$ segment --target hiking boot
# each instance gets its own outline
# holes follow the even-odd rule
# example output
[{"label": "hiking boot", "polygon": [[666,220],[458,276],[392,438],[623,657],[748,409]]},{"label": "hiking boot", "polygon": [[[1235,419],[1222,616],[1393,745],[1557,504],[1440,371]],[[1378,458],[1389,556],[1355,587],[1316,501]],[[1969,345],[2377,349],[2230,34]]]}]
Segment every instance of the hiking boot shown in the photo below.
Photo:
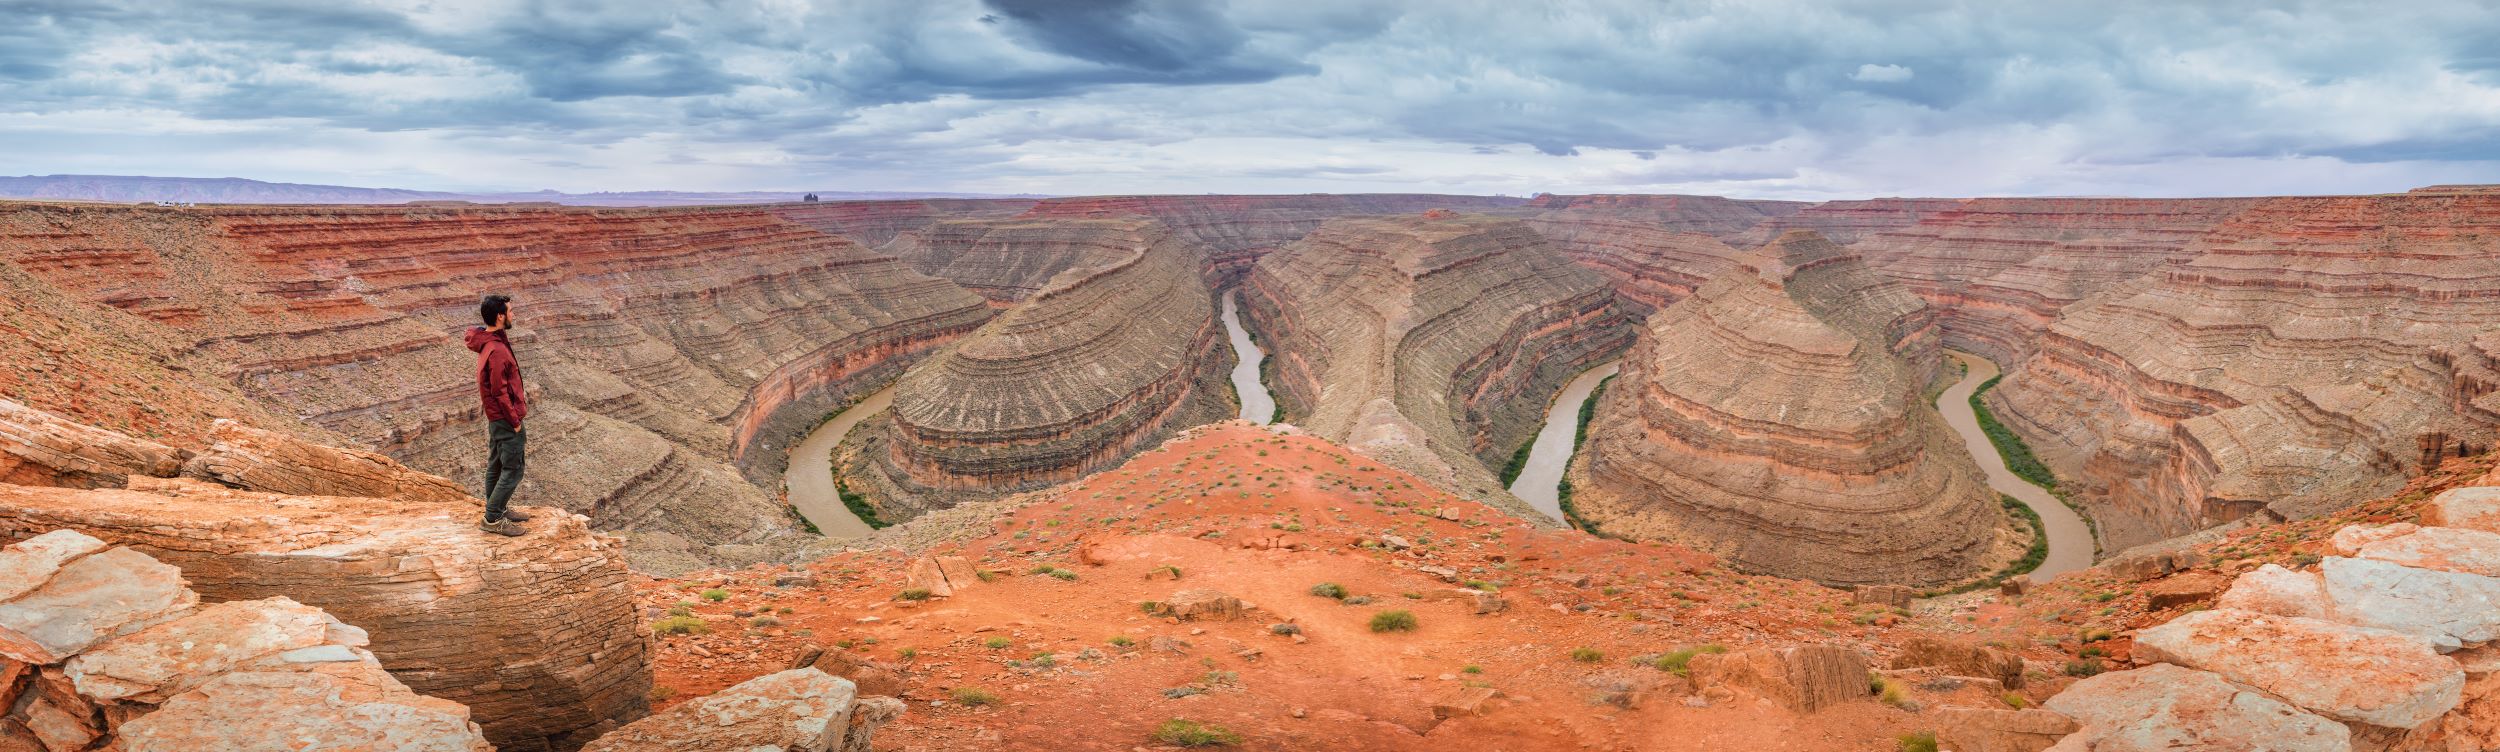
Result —
[{"label": "hiking boot", "polygon": [[479,527],[482,531],[505,536],[517,537],[525,535],[526,531],[515,522],[508,519],[482,522]]},{"label": "hiking boot", "polygon": [[517,508],[507,508],[503,519],[514,522],[525,522],[531,520],[533,517],[522,512]]}]

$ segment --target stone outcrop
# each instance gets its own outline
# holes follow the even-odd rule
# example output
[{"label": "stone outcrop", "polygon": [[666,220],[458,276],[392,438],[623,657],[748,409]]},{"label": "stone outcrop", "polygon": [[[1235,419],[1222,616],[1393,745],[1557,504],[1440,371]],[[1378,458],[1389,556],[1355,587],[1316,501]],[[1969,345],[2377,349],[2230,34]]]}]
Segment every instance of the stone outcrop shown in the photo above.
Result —
[{"label": "stone outcrop", "polygon": [[492,749],[465,707],[451,701],[418,695],[392,676],[367,649],[368,634],[320,610],[280,596],[202,605],[179,571],[131,548],[117,547],[75,531],[55,530],[0,548],[0,749],[51,750],[117,749],[138,752],[269,749],[387,749],[420,752],[482,752]]},{"label": "stone outcrop", "polygon": [[908,371],[895,386],[892,408],[865,421],[837,451],[843,482],[876,503],[884,520],[904,520],[928,511],[1065,482],[1111,466],[1187,427],[1221,419],[1233,411],[1224,377],[1230,362],[1215,304],[1192,252],[1162,226],[1134,221],[1120,224],[1115,256],[1056,275],[1050,286],[942,353]]},{"label": "stone outcrop", "polygon": [[2080,728],[2075,721],[2053,711],[2038,709],[2005,710],[1949,707],[1937,708],[1938,740],[1943,748],[1963,752],[2040,752]]},{"label": "stone outcrop", "polygon": [[585,752],[676,752],[688,750],[784,750],[788,752],[866,752],[875,729],[903,712],[901,702],[889,697],[860,697],[853,682],[810,668],[800,668],[762,676],[693,700],[624,726],[582,747]]},{"label": "stone outcrop", "polygon": [[[2269,565],[2241,574],[2212,610],[2194,612],[2135,634],[2131,653],[2147,668],[2086,678],[2045,704],[2085,724],[2055,749],[2176,749],[2161,743],[2202,742],[2224,748],[2306,749],[2423,752],[2500,748],[2500,644],[2488,625],[2500,611],[2490,598],[2497,579],[2438,552],[2481,552],[2449,547],[2460,541],[2480,542],[2485,531],[2405,524],[2378,527],[2346,526],[2335,533],[2336,547],[2354,558],[2328,557],[2314,573]],[[2452,500],[2482,496],[2460,488]],[[2273,746],[2244,746],[2254,739]]]},{"label": "stone outcrop", "polygon": [[180,470],[188,453],[161,444],[86,425],[0,397],[0,483],[90,488],[123,486],[131,476],[170,477]]},{"label": "stone outcrop", "polygon": [[1863,654],[1848,648],[1829,645],[1809,645],[1783,648],[1764,648],[1716,654],[1706,653],[1692,657],[1688,666],[1692,683],[1706,694],[1714,690],[1737,692],[1760,697],[1797,712],[1811,712],[1842,703],[1869,699],[1869,662]]},{"label": "stone outcrop", "polygon": [[1870,271],[1857,257],[1809,232],[1795,232],[1737,261],[1742,265],[1650,319],[1597,408],[1586,446],[1574,463],[1575,504],[1580,516],[1615,534],[1682,542],[1709,550],[1743,569],[1838,584],[1938,584],[1972,576],[1987,566],[2006,520],[1978,467],[1923,397],[1940,372],[1933,311],[1903,287]]},{"label": "stone outcrop", "polygon": [[870,247],[882,246],[904,234],[924,229],[935,223],[951,219],[1006,218],[1029,210],[1036,202],[1020,199],[923,199],[919,200],[879,200],[784,203],[771,206],[772,212],[781,218]]},{"label": "stone outcrop", "polygon": [[243,489],[290,495],[388,498],[414,501],[483,504],[455,483],[441,477],[414,471],[385,456],[374,452],[328,447],[220,418],[212,427],[210,448],[185,462],[183,474]]},{"label": "stone outcrop", "polygon": [[[356,643],[391,673],[387,684],[345,675],[336,688],[351,706],[393,696],[397,685],[468,707],[491,741],[504,750],[568,748],[647,711],[648,639],[639,626],[621,553],[591,533],[581,518],[542,508],[519,539],[478,534],[474,502],[288,496],[235,490],[204,483],[168,482],[156,492],[0,486],[0,540],[21,539],[64,528],[130,548],[83,556],[50,579],[59,596],[27,595],[0,607],[0,625],[25,623],[9,609],[41,597],[85,597],[94,603],[61,607],[85,615],[30,633],[53,657],[80,650],[112,656],[91,662],[95,684],[146,696],[167,679],[152,652],[89,649],[90,636],[147,626],[184,610],[185,604],[119,590],[63,589],[63,584],[91,581],[81,566],[115,565],[107,581],[124,590],[148,582],[133,572],[155,572],[156,581],[178,586],[177,575],[210,602],[291,599],[369,631],[371,644]],[[298,690],[240,680],[214,696],[275,700]],[[0,556],[0,578],[23,569],[26,555]],[[144,549],[164,564],[120,562]],[[263,622],[302,624],[271,616]]]},{"label": "stone outcrop", "polygon": [[2500,305],[2500,196],[2456,194],[2267,198],[2231,216],[2180,250],[2185,259],[2111,286],[2070,306],[1988,398],[1998,417],[2023,435],[2093,513],[2106,546],[2128,547],[2260,512],[2274,519],[2303,518],[2386,493],[2446,458],[2487,450],[2500,423],[2500,360],[2493,357]]},{"label": "stone outcrop", "polygon": [[1935,667],[1953,675],[1997,679],[2004,687],[2019,689],[2024,685],[2024,662],[2019,654],[1968,641],[1929,635],[1914,635],[1901,642],[1900,651],[1890,663],[1889,668],[1900,669]]},{"label": "stone outcrop", "polygon": [[1150,219],[1052,219],[972,220],[944,221],[902,236],[878,249],[902,260],[921,273],[950,280],[1001,307],[1027,300],[1044,289],[1062,272],[1106,266],[1134,254],[1139,245],[1157,241],[1167,232]]},{"label": "stone outcrop", "polygon": [[1709,280],[1738,267],[1733,258],[1741,253],[1715,237],[1702,231],[1677,231],[1645,214],[1614,211],[1568,211],[1531,215],[1526,221],[1572,259],[1608,277],[1621,300],[1640,317],[1687,297]]},{"label": "stone outcrop", "polygon": [[1253,327],[1273,344],[1276,395],[1294,424],[1459,493],[1541,523],[1547,519],[1504,491],[1492,470],[1534,437],[1549,397],[1578,373],[1621,350],[1625,317],[1601,277],[1574,264],[1520,221],[1479,217],[1334,219],[1298,242],[1259,261],[1241,298]]},{"label": "stone outcrop", "polygon": [[1201,261],[1218,286],[1228,286],[1240,280],[1261,256],[1295,242],[1331,218],[1353,215],[1386,214],[1413,214],[1435,209],[1475,210],[1519,206],[1524,200],[1510,197],[1413,194],[1311,194],[1303,195],[1131,196],[1078,197],[1042,200],[1023,216],[1030,218],[1091,218],[1152,217],[1168,226],[1189,245],[1203,254]]},{"label": "stone outcrop", "polygon": [[1790,231],[1807,229],[1845,246],[1882,232],[1911,226],[1932,213],[1951,210],[1963,204],[1964,199],[1928,198],[1879,198],[1875,199],[1830,201],[1807,206],[1783,216],[1770,217],[1743,233],[1725,238],[1730,245],[1738,247],[1758,247]]},{"label": "stone outcrop", "polygon": [[2117,283],[2185,259],[2187,246],[2214,226],[2257,202],[2252,199],[1982,199],[1958,200],[1951,207],[1923,213],[1915,224],[1873,233],[1851,245],[1876,268],[1898,279],[1937,308],[1943,338],[1948,347],[1978,353],[2003,365],[2020,362],[2066,307]]},{"label": "stone outcrop", "polygon": [[458,341],[482,292],[502,292],[516,298],[516,347],[533,390],[532,445],[570,450],[537,453],[519,498],[587,514],[603,529],[635,531],[637,561],[659,572],[777,557],[806,538],[759,482],[777,482],[786,447],[832,408],[873,389],[921,356],[993,315],[979,297],[854,244],[755,208],[597,209],[546,207],[119,207],[0,203],[0,280],[14,309],[23,300],[33,328],[0,348],[31,366],[8,372],[10,393],[38,408],[178,446],[198,446],[217,416],[319,443],[373,451],[480,490],[484,440],[470,354]]}]

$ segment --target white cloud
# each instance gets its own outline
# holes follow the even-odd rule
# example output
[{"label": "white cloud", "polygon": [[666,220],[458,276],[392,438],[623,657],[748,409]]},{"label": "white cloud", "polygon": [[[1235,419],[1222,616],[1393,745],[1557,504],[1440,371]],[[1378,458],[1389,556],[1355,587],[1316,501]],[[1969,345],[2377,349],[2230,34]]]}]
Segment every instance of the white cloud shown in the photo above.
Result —
[{"label": "white cloud", "polygon": [[1908,67],[1891,64],[1869,64],[1861,64],[1851,78],[1854,80],[1866,82],[1893,83],[1907,81],[1914,77],[1914,71]]}]

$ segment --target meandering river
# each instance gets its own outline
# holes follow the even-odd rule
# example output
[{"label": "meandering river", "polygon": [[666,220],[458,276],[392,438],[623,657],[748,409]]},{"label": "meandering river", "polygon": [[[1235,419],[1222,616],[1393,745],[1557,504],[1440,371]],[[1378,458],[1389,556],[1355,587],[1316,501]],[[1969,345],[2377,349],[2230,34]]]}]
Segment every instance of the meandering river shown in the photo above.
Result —
[{"label": "meandering river", "polygon": [[1238,360],[1229,376],[1240,401],[1240,419],[1262,424],[1268,423],[1273,416],[1276,404],[1261,380],[1261,367],[1264,357],[1263,351],[1255,345],[1240,321],[1237,309],[1237,290],[1226,293],[1222,302],[1221,317]]},{"label": "meandering river", "polygon": [[852,538],[866,535],[872,530],[841,502],[832,473],[831,452],[849,431],[862,420],[886,409],[892,403],[893,387],[889,385],[846,409],[816,429],[791,450],[789,464],[785,471],[785,483],[790,504],[828,538]]},{"label": "meandering river", "polygon": [[1946,354],[1968,367],[1964,377],[1938,397],[1937,407],[1983,469],[1990,488],[2011,496],[2033,509],[2042,519],[2049,542],[2048,556],[2030,575],[2036,581],[2044,582],[2062,573],[2091,566],[2095,549],[2092,533],[2079,514],[2040,487],[2027,482],[2009,470],[1999,452],[1980,427],[1968,400],[1981,384],[2000,374],[1996,364],[1973,354],[1948,350]]},{"label": "meandering river", "polygon": [[1587,370],[1569,382],[1549,407],[1544,425],[1534,440],[1529,456],[1509,490],[1534,508],[1559,521],[1565,520],[1559,506],[1559,485],[1574,453],[1579,413],[1598,384],[1619,370],[1619,361],[1610,361]]}]

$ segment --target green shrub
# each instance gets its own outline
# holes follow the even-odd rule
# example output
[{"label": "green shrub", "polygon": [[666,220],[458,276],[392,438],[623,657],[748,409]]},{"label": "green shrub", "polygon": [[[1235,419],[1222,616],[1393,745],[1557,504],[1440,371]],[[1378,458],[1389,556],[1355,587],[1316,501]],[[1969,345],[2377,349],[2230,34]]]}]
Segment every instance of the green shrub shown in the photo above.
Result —
[{"label": "green shrub", "polygon": [[1107,640],[1107,643],[1113,646],[1125,648],[1133,646],[1136,642],[1131,638],[1124,635],[1114,635]]},{"label": "green shrub", "polygon": [[2064,673],[2069,676],[2080,677],[2089,677],[2102,673],[2104,669],[2100,661],[2093,660],[2068,661],[2064,666]]},{"label": "green shrub", "polygon": [[1481,674],[1483,670],[1480,665],[1468,664],[1461,668],[1461,673],[1474,674]]},{"label": "green shrub", "polygon": [[1074,571],[1063,569],[1055,569],[1048,573],[1048,576],[1064,581],[1073,581],[1078,579],[1078,574]]},{"label": "green shrub", "polygon": [[707,623],[699,617],[687,615],[665,617],[652,623],[652,629],[656,635],[665,635],[704,634],[710,631]]},{"label": "green shrub", "polygon": [[1585,647],[1572,649],[1570,656],[1574,661],[1584,663],[1598,663],[1604,660],[1603,652],[1593,648]]},{"label": "green shrub", "polygon": [[1404,610],[1390,610],[1374,614],[1369,621],[1370,630],[1377,633],[1394,632],[1413,632],[1417,627],[1417,621],[1412,613]]},{"label": "green shrub", "polygon": [[1166,744],[1183,747],[1202,747],[1239,744],[1242,740],[1239,735],[1220,726],[1175,718],[1168,721],[1158,727],[1153,736],[1155,740]]},{"label": "green shrub", "polygon": [[1311,587],[1308,592],[1313,595],[1341,600],[1347,597],[1348,593],[1345,588],[1335,583],[1329,582],[1324,582]]},{"label": "green shrub", "polygon": [[897,650],[897,657],[904,661],[910,661],[916,659],[918,652],[916,648],[908,647],[904,647]]},{"label": "green shrub", "polygon": [[923,588],[912,588],[901,591],[894,596],[895,601],[924,601],[932,596],[931,590]]},{"label": "green shrub", "polygon": [[730,595],[726,590],[717,588],[702,590],[699,594],[703,599],[714,602],[721,602],[727,600]]},{"label": "green shrub", "polygon": [[1898,752],[1938,752],[1938,742],[1934,731],[1921,731],[1897,737]]},{"label": "green shrub", "polygon": [[1660,656],[1652,662],[1652,667],[1681,676],[1689,675],[1689,661],[1696,655],[1726,653],[1728,649],[1715,643],[1700,646],[1685,648],[1670,652]]},{"label": "green shrub", "polygon": [[1982,397],[2005,377],[1999,374],[1980,385],[1968,399],[1976,421],[2003,458],[2009,471],[2028,482],[2047,490],[2054,491],[2057,487],[2056,477],[2032,452],[2022,439],[1993,416]]},{"label": "green shrub", "polygon": [[2028,706],[2029,702],[2026,697],[2016,692],[2008,691],[2001,696],[2001,700],[2010,707],[2017,709],[2022,709]]},{"label": "green shrub", "polygon": [[1006,637],[994,637],[986,640],[983,644],[990,649],[1003,649],[1009,647],[1013,642]]},{"label": "green shrub", "polygon": [[757,628],[768,628],[782,626],[782,621],[773,616],[766,615],[754,617],[750,622],[751,626]]},{"label": "green shrub", "polygon": [[1000,697],[989,691],[975,687],[960,687],[955,689],[950,693],[952,698],[959,704],[969,707],[979,707],[993,705],[999,702]]}]

